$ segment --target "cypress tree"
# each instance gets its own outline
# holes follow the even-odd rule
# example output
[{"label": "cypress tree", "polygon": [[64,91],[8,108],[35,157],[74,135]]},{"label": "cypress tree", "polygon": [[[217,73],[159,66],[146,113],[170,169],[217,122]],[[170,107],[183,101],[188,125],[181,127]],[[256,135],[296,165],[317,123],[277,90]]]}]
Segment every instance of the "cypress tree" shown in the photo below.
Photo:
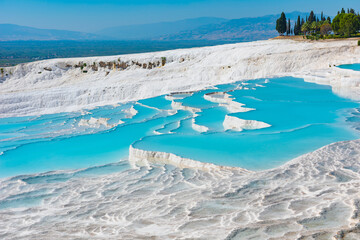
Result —
[{"label": "cypress tree", "polygon": [[316,18],[313,11],[311,11],[308,19],[309,23],[311,23],[316,20]]},{"label": "cypress tree", "polygon": [[279,33],[282,36],[286,31],[287,33],[287,26],[286,17],[284,12],[282,12],[280,17],[281,18],[277,19],[276,25],[276,29]]},{"label": "cypress tree", "polygon": [[300,16],[298,16],[296,24],[296,27],[294,29],[294,33],[295,35],[299,35],[301,32],[301,23]]},{"label": "cypress tree", "polygon": [[343,8],[342,7],[341,13],[345,13],[345,9]]},{"label": "cypress tree", "polygon": [[291,24],[290,19],[288,19],[287,28],[286,34],[289,35],[291,34]]},{"label": "cypress tree", "polygon": [[329,17],[328,16],[327,20],[329,23],[330,25],[331,23],[331,18]]}]

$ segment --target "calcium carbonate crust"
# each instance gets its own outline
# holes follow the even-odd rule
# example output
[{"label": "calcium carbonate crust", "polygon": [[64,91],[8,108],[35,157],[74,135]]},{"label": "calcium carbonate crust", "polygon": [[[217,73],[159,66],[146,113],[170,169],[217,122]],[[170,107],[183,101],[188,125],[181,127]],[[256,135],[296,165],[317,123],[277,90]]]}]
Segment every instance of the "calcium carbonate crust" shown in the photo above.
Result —
[{"label": "calcium carbonate crust", "polygon": [[[238,168],[223,167],[182,158],[173,154],[140,150],[130,146],[129,159],[134,168],[130,170],[92,178],[73,178],[64,182],[58,181],[41,184],[41,178],[62,179],[67,174],[55,172],[0,180],[3,191],[0,195],[1,204],[24,197],[46,198],[39,206],[16,209],[8,208],[0,209],[0,237],[6,239],[119,239],[137,239],[141,238],[170,239],[360,239],[360,141],[356,140],[331,144],[311,153],[302,156],[274,169],[258,172],[253,172]],[[57,59],[25,64],[5,69],[12,74],[2,78],[0,85],[0,117],[41,114],[77,110],[91,107],[150,97],[168,93],[202,89],[217,84],[257,78],[289,75],[303,78],[308,81],[331,85],[337,94],[354,99],[359,99],[359,73],[334,67],[338,64],[358,62],[360,50],[352,40],[321,42],[296,42],[288,40],[273,40],[211,47],[122,56],[74,59]],[[119,68],[113,66],[96,70],[96,63],[118,61]],[[231,100],[225,96],[222,103],[239,111],[242,106],[232,106]],[[266,126],[262,123],[242,122],[243,127]],[[106,119],[88,121],[83,124],[106,124]],[[80,61],[88,66],[95,64],[95,69],[75,67]],[[166,66],[157,66],[162,57],[166,57]],[[227,117],[229,125],[240,120]],[[173,108],[184,109],[181,105],[173,104]],[[195,114],[198,109],[187,109]],[[149,69],[150,62],[156,65]]]},{"label": "calcium carbonate crust", "polygon": [[0,117],[31,115],[73,111],[105,105],[111,105],[122,102],[137,100],[174,92],[181,92],[198,90],[218,84],[234,82],[242,80],[280,76],[289,76],[303,77],[307,80],[332,85],[335,92],[343,96],[359,99],[359,78],[360,74],[353,71],[338,69],[334,65],[359,62],[360,49],[354,40],[301,42],[289,40],[268,40],[255,42],[232,44],[209,47],[186,49],[140,54],[100,57],[57,59],[21,64],[14,67],[5,68],[5,72],[0,79]]},{"label": "calcium carbonate crust", "polygon": [[73,173],[53,172],[0,180],[2,191],[0,198],[2,204],[27,198],[45,198],[41,205],[19,208],[0,208],[0,235],[2,239],[144,239],[254,239],[258,240],[329,239],[360,239],[360,161],[359,140],[332,144],[293,160],[277,168],[259,172],[251,172],[235,168],[213,168],[209,163],[205,168],[194,161],[190,169],[188,164],[175,156],[166,157],[167,153],[151,153],[133,149],[129,151],[133,157],[147,158],[151,161],[156,158],[169,159],[167,163],[181,165],[186,168],[175,168],[170,165],[151,165],[94,177],[76,178],[60,181]]}]

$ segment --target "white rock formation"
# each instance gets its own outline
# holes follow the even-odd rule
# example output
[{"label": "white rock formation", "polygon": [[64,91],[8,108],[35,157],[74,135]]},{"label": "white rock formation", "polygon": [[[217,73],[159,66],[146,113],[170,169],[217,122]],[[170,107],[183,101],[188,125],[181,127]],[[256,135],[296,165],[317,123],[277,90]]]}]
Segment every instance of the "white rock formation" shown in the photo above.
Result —
[{"label": "white rock formation", "polygon": [[135,116],[138,112],[134,107],[135,106],[131,106],[129,109],[125,109],[124,112],[128,115],[125,117],[130,118],[131,118]]},{"label": "white rock formation", "polygon": [[98,128],[102,125],[107,128],[112,128],[116,126],[124,123],[123,121],[119,120],[119,122],[115,124],[109,124],[108,122],[109,118],[97,118],[91,117],[89,120],[85,119],[81,119],[78,124],[78,126],[85,126],[94,128]]},{"label": "white rock formation", "polygon": [[201,112],[201,109],[188,106],[183,106],[181,102],[178,102],[172,101],[171,105],[174,110],[183,110],[192,112],[194,114],[197,112]]},{"label": "white rock formation", "polygon": [[[332,67],[338,64],[359,62],[360,50],[355,40],[329,41],[315,41],[270,40],[256,42],[232,44],[210,47],[175,50],[162,52],[116,56],[48,60],[23,64],[13,67],[5,68],[5,72],[9,74],[0,85],[0,117],[27,115],[72,111],[103,105],[110,105],[121,102],[146,98],[174,92],[181,92],[201,89],[221,83],[228,83],[246,79],[265,78],[288,75],[297,76],[305,76],[307,80],[321,82],[332,85],[335,92],[345,96],[359,98],[359,74],[353,71],[343,71]],[[73,66],[83,63],[90,67],[94,62],[97,67],[102,62],[117,63],[119,59],[129,65],[124,71],[119,68],[100,67],[96,70],[87,67],[87,74],[80,69]],[[141,64],[161,61],[161,57],[166,57],[166,65],[146,70],[135,63]],[[187,61],[180,62],[180,58]]]},{"label": "white rock formation", "polygon": [[201,132],[201,133],[209,131],[209,128],[208,127],[196,124],[195,118],[192,118],[192,128],[196,131]]},{"label": "white rock formation", "polygon": [[[241,169],[214,169],[195,163],[190,163],[174,156],[161,160],[172,164],[176,162],[184,166],[195,165],[207,171],[160,166],[142,167],[125,171],[119,171],[94,177],[78,177],[72,172],[50,172],[7,179],[0,179],[1,190],[0,233],[3,239],[15,240],[22,239],[145,239],[150,237],[161,239],[260,239],[265,240],[282,239],[286,240],[299,239],[359,239],[360,183],[360,161],[359,140],[332,144],[293,160],[278,168],[259,172],[245,172]],[[150,159],[162,159],[167,154],[150,153],[133,150],[131,156],[133,160]],[[24,201],[28,202],[44,199],[41,204],[12,208],[6,206]]]},{"label": "white rock formation", "polygon": [[250,108],[243,107],[245,104],[240,103],[233,100],[233,98],[229,94],[222,92],[216,92],[212,93],[209,93],[204,95],[204,99],[215,103],[219,103],[219,107],[220,106],[226,107],[228,111],[232,113],[241,112],[246,112],[254,110],[256,109]]},{"label": "white rock formation", "polygon": [[183,158],[174,154],[170,153],[161,152],[153,151],[148,151],[140,149],[135,148],[132,146],[130,146],[129,151],[129,161],[131,165],[135,168],[141,166],[150,166],[154,164],[169,164],[177,167],[181,169],[188,168],[205,171],[233,170],[241,171],[244,173],[249,173],[252,172],[245,169],[236,168],[232,167],[220,166],[214,164],[201,162],[192,160],[187,158]]},{"label": "white rock formation", "polygon": [[266,128],[270,127],[272,126],[264,122],[253,120],[246,120],[242,119],[232,116],[226,115],[223,124],[225,130],[242,131],[245,129],[246,130],[252,130]]}]

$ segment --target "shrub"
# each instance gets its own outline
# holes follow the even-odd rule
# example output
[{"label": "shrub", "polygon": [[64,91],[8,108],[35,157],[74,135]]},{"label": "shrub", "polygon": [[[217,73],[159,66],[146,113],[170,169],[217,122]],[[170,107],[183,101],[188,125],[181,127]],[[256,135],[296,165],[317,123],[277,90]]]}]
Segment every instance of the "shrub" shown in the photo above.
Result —
[{"label": "shrub", "polygon": [[358,40],[358,46],[360,46],[360,40]]},{"label": "shrub", "polygon": [[161,59],[162,61],[162,65],[163,67],[166,63],[166,57],[162,57]]},{"label": "shrub", "polygon": [[331,33],[332,29],[331,25],[328,23],[323,24],[320,28],[320,33],[323,35],[327,35]]}]

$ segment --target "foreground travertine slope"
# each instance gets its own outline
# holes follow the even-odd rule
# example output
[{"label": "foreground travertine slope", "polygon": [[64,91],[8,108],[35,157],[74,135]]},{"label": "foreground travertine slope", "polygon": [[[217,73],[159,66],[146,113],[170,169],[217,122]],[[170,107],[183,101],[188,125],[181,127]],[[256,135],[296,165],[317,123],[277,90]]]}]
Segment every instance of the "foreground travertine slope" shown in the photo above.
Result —
[{"label": "foreground travertine slope", "polygon": [[64,59],[56,59],[24,64],[5,69],[5,74],[1,77],[0,90],[0,117],[10,116],[29,115],[67,111],[73,111],[96,106],[150,97],[176,91],[198,90],[211,85],[228,82],[281,75],[289,75],[303,77],[307,80],[333,85],[336,92],[348,97],[359,98],[358,89],[360,74],[345,72],[332,66],[342,63],[353,63],[359,60],[360,47],[356,47],[356,41],[352,40],[317,42],[282,40],[269,40],[254,42],[233,44],[211,47],[175,50],[171,51],[117,56]]},{"label": "foreground travertine slope", "polygon": [[89,178],[71,178],[76,173],[53,172],[30,176],[21,176],[10,179],[0,180],[1,189],[0,200],[2,204],[26,198],[30,201],[44,198],[43,204],[13,209],[5,208],[0,210],[0,239],[255,239],[259,240],[272,239],[292,240],[297,239],[360,239],[360,161],[359,140],[332,144],[316,151],[298,158],[278,168],[261,172],[245,172],[240,169],[210,169],[206,171],[175,168],[169,165],[145,167]]}]

